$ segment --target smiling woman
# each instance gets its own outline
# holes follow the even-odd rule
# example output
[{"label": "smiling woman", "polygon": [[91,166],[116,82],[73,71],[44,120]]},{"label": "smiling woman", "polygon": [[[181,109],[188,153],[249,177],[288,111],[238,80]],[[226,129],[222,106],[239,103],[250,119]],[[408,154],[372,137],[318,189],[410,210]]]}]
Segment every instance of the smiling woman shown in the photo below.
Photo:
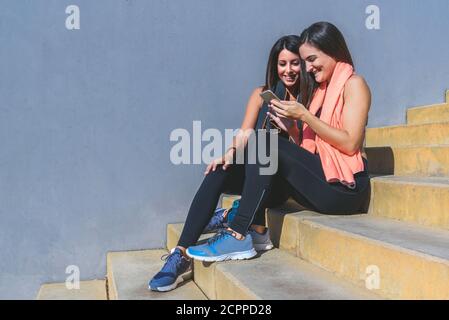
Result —
[{"label": "smiling woman", "polygon": [[[306,78],[301,84],[302,92],[304,101],[311,101],[306,107],[299,103],[273,101],[272,108],[277,117],[282,118],[299,120],[303,121],[303,140],[300,146],[312,153],[320,154],[324,172],[328,182],[339,182],[351,188],[355,186],[354,174],[363,170],[362,147],[371,99],[370,91],[362,76],[355,75],[353,61],[343,36],[336,26],[327,22],[320,22],[312,25],[301,33],[301,42],[299,50],[305,72],[314,76],[312,82]],[[309,90],[314,88],[319,85],[317,90]]]},{"label": "smiling woman", "polygon": [[[321,86],[315,94],[315,110],[309,105],[310,113],[305,113],[301,118],[312,131],[317,134],[319,138],[345,154],[352,156],[363,151],[362,147],[366,123],[371,102],[371,93],[364,79],[354,73],[354,66],[352,58],[343,36],[339,30],[332,24],[325,22],[314,23],[301,34],[301,45],[299,51],[307,72],[313,75],[315,82]],[[343,80],[342,92],[335,92],[338,94],[342,93],[341,112],[337,120],[343,125],[336,128],[337,124],[326,125],[315,116],[325,101],[325,93],[333,78],[335,83],[339,74],[334,71],[344,69],[348,71],[348,78]],[[302,86],[316,86],[312,83],[308,84],[306,79]],[[313,97],[305,97],[309,101]]]},{"label": "smiling woman", "polygon": [[[256,88],[250,97],[241,127],[243,134],[249,129],[260,128],[261,119],[268,115],[286,135],[276,134],[277,143],[272,144],[264,135],[272,135],[272,131],[263,131],[255,136],[257,148],[252,148],[244,135],[237,135],[225,155],[215,160],[206,168],[205,177],[193,200],[177,247],[173,249],[161,271],[149,282],[150,290],[165,291],[174,289],[182,279],[182,274],[191,269],[191,258],[206,262],[247,259],[254,257],[257,249],[268,250],[273,247],[268,231],[265,227],[265,209],[284,202],[291,196],[302,206],[324,214],[349,214],[365,212],[370,186],[366,159],[362,158],[359,149],[363,137],[370,100],[369,90],[362,77],[354,75],[351,57],[341,34],[336,27],[328,23],[318,23],[305,30],[300,38],[293,36],[284,37],[277,41],[270,53],[265,86]],[[228,227],[222,229],[204,244],[195,245],[212,216],[220,195],[229,192],[241,194],[240,205]],[[255,155],[261,149],[276,153],[277,171],[266,174],[261,173],[267,165]],[[263,101],[260,95],[266,89],[273,90],[282,101],[274,100],[269,101],[272,112],[268,112],[268,104]],[[244,149],[245,159],[243,164],[235,164],[233,160],[238,150]],[[304,104],[298,102],[300,94]],[[301,141],[299,127],[303,132]],[[304,62],[301,68],[300,55]]]},{"label": "smiling woman", "polygon": [[[268,230],[265,226],[265,208],[278,206],[287,200],[289,196],[288,184],[271,174],[270,179],[275,178],[270,184],[270,190],[262,190],[266,186],[262,184],[254,186],[252,182],[252,174],[246,174],[249,168],[259,174],[259,163],[255,164],[248,155],[248,139],[247,132],[262,128],[264,123],[268,128],[272,124],[265,121],[268,104],[262,100],[261,93],[265,90],[273,90],[282,100],[297,101],[299,97],[301,70],[299,51],[299,38],[296,34],[283,37],[276,41],[270,52],[266,70],[265,84],[255,88],[249,98],[239,132],[223,156],[213,160],[207,167],[205,171],[205,177],[191,204],[183,230],[177,246],[167,257],[167,261],[160,272],[155,275],[149,282],[149,288],[154,291],[166,291],[174,289],[183,279],[182,274],[189,272],[192,262],[191,258],[212,261],[223,259],[247,259],[252,257],[256,254],[256,250],[268,250],[273,248]],[[222,220],[224,216],[213,216],[221,193],[241,194],[244,206],[239,208],[228,230],[218,233],[208,243],[215,248],[211,251],[204,247],[194,246],[210,221]],[[295,120],[287,119],[277,119],[278,126],[283,133],[278,135],[299,143],[299,130]],[[237,154],[245,154],[243,163],[235,163]],[[263,156],[258,155],[256,160],[263,162]],[[272,136],[265,141],[273,140]],[[252,208],[244,208],[249,204]],[[272,161],[277,163],[277,158]]]},{"label": "smiling woman", "polygon": [[[315,80],[319,83],[330,80],[337,61],[346,63],[354,67],[354,64],[352,58],[343,36],[339,30],[332,24],[324,22],[320,22],[312,25],[302,33],[301,38],[300,54],[302,59],[305,63],[306,68],[306,72],[310,72],[315,76]],[[327,41],[330,37],[333,41]]]}]

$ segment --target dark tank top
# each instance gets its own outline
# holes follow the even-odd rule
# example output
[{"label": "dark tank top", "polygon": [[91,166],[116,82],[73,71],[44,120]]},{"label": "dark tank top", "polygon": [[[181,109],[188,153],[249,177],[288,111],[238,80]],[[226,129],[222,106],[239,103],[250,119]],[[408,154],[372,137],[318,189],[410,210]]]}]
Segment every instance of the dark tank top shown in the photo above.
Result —
[{"label": "dark tank top", "polygon": [[[267,116],[267,112],[269,111],[268,104],[264,101],[259,111],[258,118],[255,126],[255,130],[264,128],[263,127],[263,125]],[[286,92],[285,85],[281,82],[283,81],[278,81],[278,82],[274,87],[269,89],[274,92],[276,96],[280,98],[281,99],[285,98]],[[272,121],[266,121],[266,125],[265,129],[269,130],[272,129],[276,129],[271,122]],[[297,125],[300,130],[301,133],[302,130],[302,123],[301,121],[297,121]],[[282,131],[281,135],[285,136],[288,140],[289,137],[287,133],[283,131]],[[298,94],[297,102],[298,101],[300,100],[300,94]]]}]

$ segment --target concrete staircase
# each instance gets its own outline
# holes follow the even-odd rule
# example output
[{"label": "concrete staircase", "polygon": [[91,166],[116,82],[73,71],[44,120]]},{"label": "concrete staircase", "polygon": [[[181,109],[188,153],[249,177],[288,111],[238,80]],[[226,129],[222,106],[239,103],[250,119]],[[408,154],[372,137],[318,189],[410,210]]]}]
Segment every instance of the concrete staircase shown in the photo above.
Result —
[{"label": "concrete staircase", "polygon": [[[276,248],[251,260],[214,263],[194,262],[193,281],[188,281],[174,291],[165,293],[153,293],[147,290],[147,281],[164,264],[159,258],[168,250],[151,250],[108,253],[107,261],[107,282],[95,282],[103,287],[101,295],[92,294],[98,290],[85,285],[84,299],[104,298],[107,291],[109,299],[449,299],[449,90],[446,95],[446,103],[408,109],[407,125],[367,129],[366,148],[372,180],[372,192],[368,214],[345,216],[327,216],[305,210],[290,199],[282,208],[266,209],[267,223]],[[57,285],[43,285],[37,299],[60,299],[83,298],[81,293],[75,295]],[[167,249],[174,247],[179,239],[183,224],[168,224],[167,229]],[[230,207],[236,196],[224,196],[222,202],[222,207]],[[202,235],[201,241],[212,235]]]},{"label": "concrete staircase", "polygon": [[106,286],[106,280],[92,280],[90,281],[81,281],[80,284],[79,289],[67,289],[65,283],[58,283],[46,284],[42,285],[37,295],[37,300],[108,300]]}]

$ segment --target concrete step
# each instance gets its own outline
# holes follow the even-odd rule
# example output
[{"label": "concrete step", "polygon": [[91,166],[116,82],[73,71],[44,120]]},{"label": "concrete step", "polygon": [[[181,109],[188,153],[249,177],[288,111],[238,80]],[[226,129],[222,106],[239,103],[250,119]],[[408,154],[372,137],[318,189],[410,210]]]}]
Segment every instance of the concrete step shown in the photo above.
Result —
[{"label": "concrete step", "polygon": [[449,89],[446,93],[446,103],[440,104],[435,104],[433,105],[410,108],[407,111],[407,125],[421,124],[436,123],[445,121],[449,121]]},{"label": "concrete step", "polygon": [[410,108],[407,111],[407,125],[425,124],[434,123],[445,122],[449,121],[449,104],[446,103],[442,104],[436,104],[427,106]]},{"label": "concrete step", "polygon": [[65,283],[56,283],[46,284],[42,285],[39,291],[36,299],[39,300],[107,300],[106,281],[104,280],[93,280],[89,281],[80,281],[79,289],[68,289]]},{"label": "concrete step", "polygon": [[210,299],[231,300],[259,300],[263,299],[280,300],[318,300],[349,299],[353,300],[368,299],[380,299],[375,294],[355,286],[334,276],[330,273],[300,259],[294,257],[277,249],[260,254],[251,260],[237,261],[231,261],[216,263],[205,263],[198,261],[194,261],[195,281],[202,290],[207,294]]},{"label": "concrete step", "polygon": [[148,289],[148,282],[162,267],[164,263],[160,257],[168,252],[165,250],[143,250],[141,251],[111,252],[107,254],[107,273],[109,293],[109,299],[114,300],[203,300],[207,299],[194,282],[190,280],[180,284],[176,290],[165,292],[153,292]]},{"label": "concrete step", "polygon": [[449,178],[423,177],[408,177],[385,176],[381,177],[376,177],[371,179],[371,198],[369,212],[370,215],[404,221],[413,222],[422,225],[445,229],[449,231]]},{"label": "concrete step", "polygon": [[365,148],[368,158],[370,173],[377,174],[403,176],[422,176],[439,177],[444,176],[449,177],[449,145],[425,145],[427,146],[383,147],[377,147]]},{"label": "concrete step", "polygon": [[282,235],[277,241],[280,248],[284,248],[295,256],[300,257],[361,287],[377,288],[375,292],[386,298],[395,299],[449,299],[449,233],[444,230],[440,230],[409,223],[364,215],[348,216],[326,216],[306,211],[284,215],[282,209],[269,209],[267,214],[269,230],[281,230],[272,233],[272,237]]},{"label": "concrete step", "polygon": [[234,201],[241,198],[241,196],[239,195],[223,194],[221,198],[221,207],[226,208],[231,208]]},{"label": "concrete step", "polygon": [[414,125],[402,125],[374,128],[368,128],[366,131],[366,148],[371,147],[402,146],[422,146],[440,144],[449,144],[449,122],[441,122],[443,123],[438,123]]},{"label": "concrete step", "polygon": [[[373,299],[379,299],[379,296],[341,280],[329,273],[311,264],[279,250],[271,250],[257,256],[251,260],[239,261],[231,261],[216,263],[206,263],[195,261],[194,266],[194,281],[210,299],[225,299],[242,300],[265,299]],[[173,239],[167,239],[167,243],[173,243],[177,242],[184,224],[172,224],[167,227],[170,231],[167,236]],[[207,238],[211,234],[203,235],[203,239]]]}]

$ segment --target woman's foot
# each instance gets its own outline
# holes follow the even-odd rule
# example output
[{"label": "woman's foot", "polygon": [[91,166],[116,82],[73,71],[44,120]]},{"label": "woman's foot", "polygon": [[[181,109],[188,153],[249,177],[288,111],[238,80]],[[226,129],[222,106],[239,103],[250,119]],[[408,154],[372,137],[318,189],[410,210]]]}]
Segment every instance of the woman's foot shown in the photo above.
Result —
[{"label": "woman's foot", "polygon": [[253,231],[255,231],[259,233],[260,234],[266,233],[265,232],[267,228],[263,225],[258,225],[252,224],[249,229]]},{"label": "woman's foot", "polygon": [[250,234],[248,234],[240,240],[238,240],[238,236],[235,232],[228,230],[222,230],[207,241],[207,243],[201,245],[189,247],[186,252],[189,257],[201,261],[211,262],[218,261],[232,260],[249,259],[255,256],[257,253],[254,248],[252,239]]},{"label": "woman's foot", "polygon": [[250,229],[249,232],[252,238],[254,247],[256,251],[265,251],[273,249],[274,246],[271,240],[269,230],[270,229],[262,227],[264,228],[258,228]]},{"label": "woman's foot", "polygon": [[203,231],[203,235],[205,233],[209,233],[216,232],[221,229],[226,227],[225,225],[226,217],[228,209],[222,208],[217,208],[214,213],[214,214],[208,224]]},{"label": "woman's foot", "polygon": [[162,259],[166,261],[160,272],[157,273],[150,281],[148,286],[150,290],[155,291],[159,291],[163,292],[172,290],[176,288],[179,284],[191,277],[192,265],[192,261],[186,258],[183,253],[181,249],[177,247],[171,250],[170,254],[165,255]]},{"label": "woman's foot", "polygon": [[205,228],[202,233],[214,233],[229,226],[237,212],[239,207],[240,200],[238,199],[233,201],[232,207],[227,209],[225,208],[216,208],[214,213],[211,219],[208,224]]}]

